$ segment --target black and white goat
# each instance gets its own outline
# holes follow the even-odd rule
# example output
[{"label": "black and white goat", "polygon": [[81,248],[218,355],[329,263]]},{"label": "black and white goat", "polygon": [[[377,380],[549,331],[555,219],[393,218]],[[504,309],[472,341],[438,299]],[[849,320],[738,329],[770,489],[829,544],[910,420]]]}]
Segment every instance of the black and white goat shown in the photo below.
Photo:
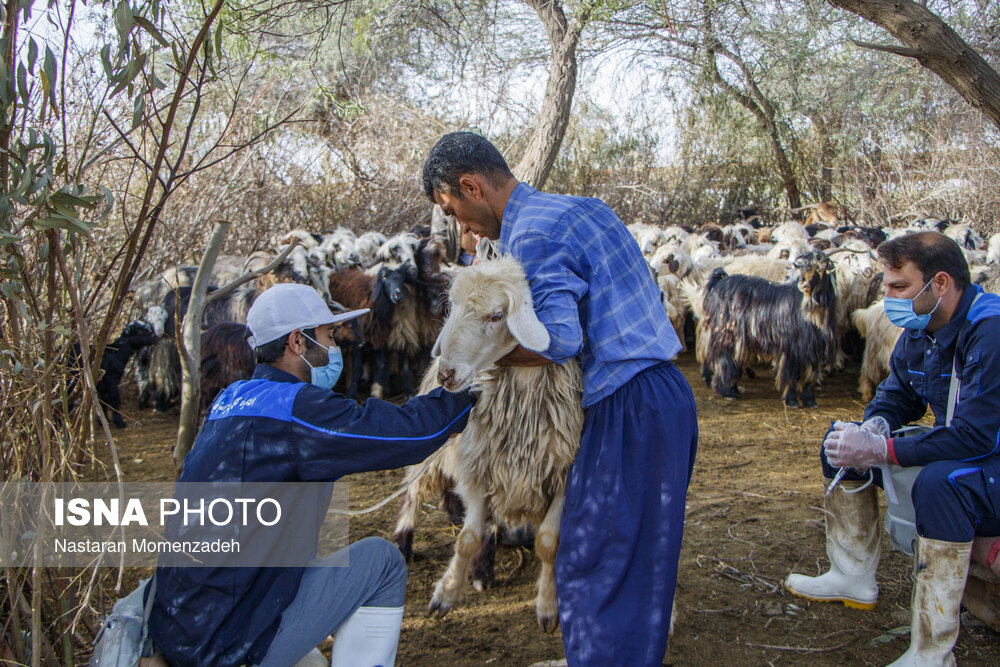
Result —
[{"label": "black and white goat", "polygon": [[836,293],[832,263],[822,251],[815,251],[798,258],[794,263],[798,271],[796,283],[776,284],[760,278],[739,275],[729,276],[720,268],[714,272],[706,288],[702,334],[706,338],[698,343],[705,355],[701,375],[717,393],[725,397],[736,397],[739,392],[736,383],[744,368],[760,361],[770,361],[774,367],[776,384],[787,407],[799,407],[799,396],[804,407],[815,407],[814,385],[822,379],[823,369],[832,361],[836,334]]},{"label": "black and white goat", "polygon": [[[129,360],[135,354],[154,344],[158,338],[155,324],[140,320],[136,320],[125,326],[121,334],[113,341],[106,345],[100,364],[101,373],[96,382],[97,395],[105,410],[105,414],[116,427],[124,427],[125,423],[121,413],[121,401],[119,386]],[[80,359],[80,351],[79,344],[74,344],[73,358],[75,366],[79,367]]]}]

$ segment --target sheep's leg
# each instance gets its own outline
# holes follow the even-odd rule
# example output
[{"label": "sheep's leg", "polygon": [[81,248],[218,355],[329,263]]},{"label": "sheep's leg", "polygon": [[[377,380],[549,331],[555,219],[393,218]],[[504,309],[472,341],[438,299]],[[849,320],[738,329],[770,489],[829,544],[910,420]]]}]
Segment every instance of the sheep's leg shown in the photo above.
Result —
[{"label": "sheep's leg", "polygon": [[559,542],[559,530],[564,496],[560,494],[553,500],[535,537],[535,550],[541,562],[541,568],[537,583],[538,594],[535,601],[538,624],[544,632],[553,632],[559,624],[554,565]]},{"label": "sheep's leg", "polygon": [[859,383],[859,390],[862,395],[862,399],[865,404],[871,401],[874,396],[876,386],[871,377],[871,372],[863,366]]},{"label": "sheep's leg", "polygon": [[400,509],[399,516],[392,538],[397,545],[406,560],[413,560],[413,542],[414,530],[421,504],[416,483],[409,487],[403,497],[403,501]]},{"label": "sheep's leg", "polygon": [[495,571],[495,560],[499,539],[496,527],[487,531],[487,535],[471,564],[473,587],[478,591],[494,586],[496,582]]},{"label": "sheep's leg", "polygon": [[439,618],[448,613],[459,601],[468,578],[469,564],[480,548],[484,531],[486,499],[484,493],[471,485],[459,482],[457,490],[465,505],[465,523],[457,539],[455,552],[445,573],[437,583],[428,610]]}]

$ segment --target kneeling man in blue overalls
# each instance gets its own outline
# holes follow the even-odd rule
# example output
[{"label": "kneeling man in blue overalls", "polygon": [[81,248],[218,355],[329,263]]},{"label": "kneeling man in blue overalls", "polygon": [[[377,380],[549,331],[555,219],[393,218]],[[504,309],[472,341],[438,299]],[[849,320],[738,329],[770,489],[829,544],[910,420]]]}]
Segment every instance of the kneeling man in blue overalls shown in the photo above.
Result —
[{"label": "kneeling man in blue overalls", "polygon": [[[876,573],[879,557],[877,486],[884,487],[882,471],[890,464],[905,467],[923,466],[911,490],[917,536],[911,612],[911,644],[893,666],[955,665],[952,649],[959,633],[959,614],[975,535],[1000,535],[1000,335],[1000,298],[970,283],[970,273],[963,252],[956,242],[936,232],[921,232],[886,241],[876,251],[884,266],[885,312],[891,321],[904,329],[892,352],[890,375],[879,387],[860,424],[837,422],[829,429],[820,454],[827,490],[826,544],[831,569],[817,578],[791,573],[784,582],[788,591],[811,600],[841,602],[850,607],[873,610],[877,597]],[[929,405],[936,419],[932,430],[893,438],[899,428],[923,417]],[[840,468],[847,471],[835,488],[829,489]]]}]

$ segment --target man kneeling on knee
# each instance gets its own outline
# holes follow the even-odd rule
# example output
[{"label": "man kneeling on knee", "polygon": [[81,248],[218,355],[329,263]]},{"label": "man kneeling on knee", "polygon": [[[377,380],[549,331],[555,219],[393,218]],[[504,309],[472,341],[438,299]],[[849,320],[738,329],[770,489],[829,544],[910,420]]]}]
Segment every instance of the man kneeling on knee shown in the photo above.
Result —
[{"label": "man kneeling on knee", "polygon": [[[878,255],[884,266],[885,312],[892,322],[904,329],[892,353],[890,374],[865,410],[862,424],[836,422],[827,434],[821,450],[822,467],[828,489],[840,469],[847,469],[840,483],[826,494],[826,539],[830,570],[816,578],[793,573],[784,581],[787,591],[812,600],[841,602],[850,608],[874,609],[877,598],[876,572],[879,556],[877,491],[889,466],[922,466],[912,490],[916,529],[916,563],[911,606],[911,645],[893,665],[955,665],[952,650],[959,632],[959,613],[975,535],[1000,535],[1000,311],[1000,298],[970,284],[970,273],[962,251],[954,241],[934,231],[898,237],[879,246]],[[900,428],[923,417],[928,405],[935,416],[934,428],[917,434],[892,436]]]},{"label": "man kneeling on knee", "polygon": [[[342,359],[333,337],[334,325],[368,311],[334,315],[313,287],[279,283],[266,291],[251,305],[247,319],[257,363],[252,379],[232,384],[218,396],[192,449],[185,459],[180,483],[326,482],[352,473],[395,468],[422,461],[464,426],[476,397],[469,392],[449,393],[440,388],[399,405],[372,398],[360,405],[331,391],[341,371]],[[335,631],[332,667],[392,666],[403,613],[406,571],[400,551],[385,539],[370,537],[351,544],[346,551],[310,561],[308,567],[182,567],[159,565],[148,628],[154,645],[172,667],[234,666],[287,667],[298,662]]]}]

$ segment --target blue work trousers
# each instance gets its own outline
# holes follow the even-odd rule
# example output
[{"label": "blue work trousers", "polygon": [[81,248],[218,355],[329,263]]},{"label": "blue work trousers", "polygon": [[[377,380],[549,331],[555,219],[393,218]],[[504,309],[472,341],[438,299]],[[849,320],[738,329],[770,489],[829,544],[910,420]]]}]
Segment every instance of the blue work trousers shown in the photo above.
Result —
[{"label": "blue work trousers", "polygon": [[313,566],[305,568],[297,595],[282,614],[278,630],[260,667],[286,667],[293,665],[329,636],[359,607],[403,607],[407,575],[405,562],[398,548],[393,544],[381,538],[369,537],[347,546],[347,567],[342,551],[316,562],[330,562],[331,567]]},{"label": "blue work trousers", "polygon": [[[940,460],[927,464],[917,477],[911,492],[918,536],[952,542],[970,542],[975,535],[1000,535],[1000,456],[993,456],[977,461]],[[821,446],[821,461],[824,477],[831,480],[839,470],[827,461],[825,448]],[[850,470],[843,478],[849,480],[867,480],[869,473]],[[871,469],[875,485],[883,487],[882,475],[880,469]],[[827,433],[833,430],[832,424]]]},{"label": "blue work trousers", "polygon": [[566,657],[570,667],[621,665],[659,667],[665,654],[683,530],[686,494],[696,452],[698,432],[695,403],[687,381],[672,363],[667,362],[645,369],[611,395],[587,408],[580,449],[568,476],[555,569],[560,618]]}]

